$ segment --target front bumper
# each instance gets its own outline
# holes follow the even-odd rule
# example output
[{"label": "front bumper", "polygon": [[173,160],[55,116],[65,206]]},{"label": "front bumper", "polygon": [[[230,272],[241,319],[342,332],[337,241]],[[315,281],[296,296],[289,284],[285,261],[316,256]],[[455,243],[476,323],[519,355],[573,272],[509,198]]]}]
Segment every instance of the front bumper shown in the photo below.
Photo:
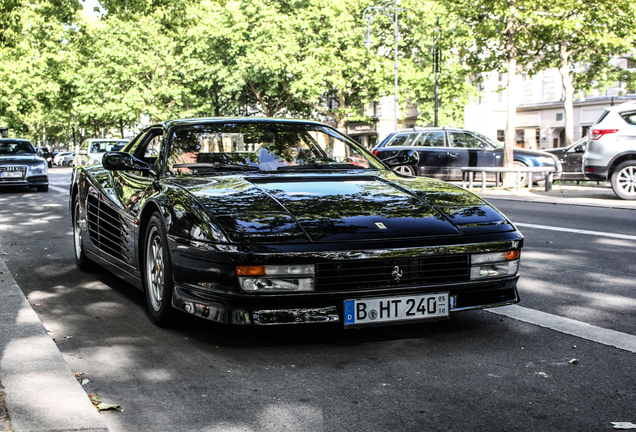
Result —
[{"label": "front bumper", "polygon": [[281,296],[249,296],[243,297],[239,294],[215,295],[193,288],[180,285],[176,285],[173,293],[172,304],[175,308],[198,317],[221,323],[240,325],[269,325],[315,323],[331,323],[344,322],[344,300],[417,294],[445,291],[450,293],[450,312],[487,308],[517,303],[520,299],[516,288],[518,276],[490,281],[471,282],[462,285],[414,287],[398,290],[367,293],[352,292],[323,295],[316,294]]},{"label": "front bumper", "polygon": [[48,175],[41,175],[37,176],[26,177],[25,179],[18,179],[14,180],[10,179],[2,179],[0,182],[0,186],[15,187],[30,187],[45,186],[49,184]]},{"label": "front bumper", "polygon": [[598,166],[586,165],[584,168],[584,173],[586,177],[592,180],[604,181],[608,179],[608,166]]}]

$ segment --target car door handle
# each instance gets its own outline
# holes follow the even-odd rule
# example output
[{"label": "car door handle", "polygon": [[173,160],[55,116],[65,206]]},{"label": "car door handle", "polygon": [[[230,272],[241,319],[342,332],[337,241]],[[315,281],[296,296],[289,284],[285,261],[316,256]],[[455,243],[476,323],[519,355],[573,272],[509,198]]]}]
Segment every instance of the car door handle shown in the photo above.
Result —
[{"label": "car door handle", "polygon": [[449,152],[448,154],[449,156],[454,158],[458,157],[459,153],[451,153]]}]

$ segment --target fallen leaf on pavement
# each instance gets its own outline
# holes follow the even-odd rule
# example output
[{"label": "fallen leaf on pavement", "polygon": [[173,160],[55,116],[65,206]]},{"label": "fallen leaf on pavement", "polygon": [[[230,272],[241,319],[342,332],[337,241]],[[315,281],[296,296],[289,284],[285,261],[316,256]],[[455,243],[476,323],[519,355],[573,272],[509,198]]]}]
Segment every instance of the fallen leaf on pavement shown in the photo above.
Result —
[{"label": "fallen leaf on pavement", "polygon": [[98,411],[112,410],[121,411],[121,406],[119,405],[113,404],[109,404],[102,402],[102,398],[101,395],[94,393],[96,394],[90,393],[89,397],[94,406],[96,407]]}]

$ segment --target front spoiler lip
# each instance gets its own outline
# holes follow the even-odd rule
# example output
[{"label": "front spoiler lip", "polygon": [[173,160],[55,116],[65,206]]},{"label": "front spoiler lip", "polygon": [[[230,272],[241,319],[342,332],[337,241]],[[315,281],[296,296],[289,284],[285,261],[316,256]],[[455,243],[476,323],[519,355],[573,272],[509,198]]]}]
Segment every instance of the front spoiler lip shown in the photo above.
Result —
[{"label": "front spoiler lip", "polygon": [[[175,284],[172,299],[172,306],[191,315],[218,323],[238,325],[278,325],[324,323],[337,323],[341,322],[340,316],[337,305],[331,305],[316,307],[250,309],[241,307],[235,307],[204,299],[193,294],[191,290]],[[450,294],[450,312],[455,312],[488,308],[514,304],[520,301],[515,287],[515,298],[502,301],[473,306],[461,307],[456,307],[457,301],[457,294]],[[351,298],[356,297],[355,293],[351,293]],[[356,326],[347,326],[348,329]]]}]

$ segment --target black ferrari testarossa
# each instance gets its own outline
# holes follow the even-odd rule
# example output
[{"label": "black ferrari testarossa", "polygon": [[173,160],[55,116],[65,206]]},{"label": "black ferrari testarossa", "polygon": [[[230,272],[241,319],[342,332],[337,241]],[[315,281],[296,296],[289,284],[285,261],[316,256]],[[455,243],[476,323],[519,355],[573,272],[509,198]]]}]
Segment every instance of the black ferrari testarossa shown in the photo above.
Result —
[{"label": "black ferrari testarossa", "polygon": [[448,318],[450,312],[518,303],[517,280],[523,236],[507,218],[481,198],[461,188],[441,181],[398,174],[386,164],[417,163],[417,153],[408,150],[383,163],[348,137],[324,124],[310,121],[248,118],[214,118],[171,121],[148,127],[119,152],[105,153],[102,165],[75,167],[71,184],[70,203],[77,266],[86,271],[97,263],[146,292],[150,318],[160,326],[172,326],[186,313],[222,323],[267,325],[271,324],[341,322],[346,328]]}]

